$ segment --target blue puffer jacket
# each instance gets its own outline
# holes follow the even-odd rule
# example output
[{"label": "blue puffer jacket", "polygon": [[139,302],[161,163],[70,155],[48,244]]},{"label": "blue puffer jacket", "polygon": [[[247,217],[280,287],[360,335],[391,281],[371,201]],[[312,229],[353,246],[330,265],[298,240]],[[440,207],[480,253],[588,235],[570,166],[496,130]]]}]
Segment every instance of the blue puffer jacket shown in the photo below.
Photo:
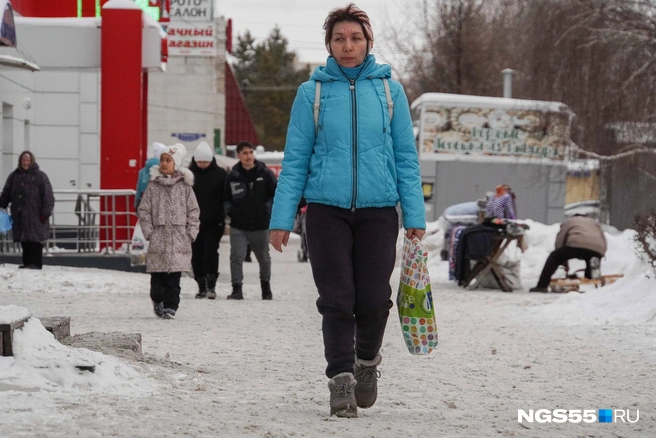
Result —
[{"label": "blue puffer jacket", "polygon": [[[309,203],[318,203],[344,208],[393,207],[401,200],[404,228],[425,228],[425,211],[419,166],[408,102],[402,86],[396,81],[389,80],[394,109],[391,125],[382,78],[391,78],[391,66],[376,64],[374,55],[368,55],[362,67],[340,69],[333,57],[328,58],[326,67],[317,67],[309,81],[299,87],[291,113],[283,162],[274,201],[270,229],[291,230],[299,201],[303,195]],[[315,131],[313,109],[316,81],[322,82],[318,130]],[[344,73],[357,79],[350,82]]]},{"label": "blue puffer jacket", "polygon": [[144,192],[150,180],[150,169],[154,166],[158,166],[160,161],[159,157],[148,158],[145,163],[144,167],[139,171],[138,176],[135,199],[135,208],[138,207]]}]

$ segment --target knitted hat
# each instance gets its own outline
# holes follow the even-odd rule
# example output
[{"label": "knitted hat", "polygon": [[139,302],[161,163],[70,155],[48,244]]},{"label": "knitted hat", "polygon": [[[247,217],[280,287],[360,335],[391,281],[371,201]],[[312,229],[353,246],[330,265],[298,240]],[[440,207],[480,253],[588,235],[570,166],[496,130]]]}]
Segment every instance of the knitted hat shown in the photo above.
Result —
[{"label": "knitted hat", "polygon": [[161,154],[168,154],[173,158],[174,162],[174,170],[180,170],[183,159],[186,154],[186,150],[185,146],[179,143],[169,146],[165,147]]},{"label": "knitted hat", "polygon": [[159,158],[162,152],[166,147],[163,143],[155,142],[152,144],[153,150],[153,157],[155,158]]},{"label": "knitted hat", "polygon": [[207,142],[201,142],[196,148],[194,152],[194,158],[196,162],[202,161],[207,162],[211,162],[213,158],[212,152]]}]

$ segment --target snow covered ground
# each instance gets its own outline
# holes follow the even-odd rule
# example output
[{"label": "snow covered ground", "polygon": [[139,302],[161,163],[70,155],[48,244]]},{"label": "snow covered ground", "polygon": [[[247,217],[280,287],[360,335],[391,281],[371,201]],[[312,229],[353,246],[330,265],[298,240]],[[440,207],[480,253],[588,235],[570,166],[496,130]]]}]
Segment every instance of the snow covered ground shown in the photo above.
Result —
[{"label": "snow covered ground", "polygon": [[[610,252],[602,264],[603,273],[626,273],[621,281],[600,289],[588,288],[584,294],[529,294],[551,249],[558,227],[529,222],[528,251],[508,250],[510,258],[521,258],[523,290],[505,294],[497,290],[465,290],[448,281],[446,262],[438,260],[444,234],[432,223],[425,241],[432,255],[429,263],[441,343],[429,357],[410,356],[404,344],[395,307],[391,312],[384,345],[378,403],[370,409],[359,411],[359,419],[329,418],[327,382],[316,297],[309,265],[296,262],[297,239],[281,254],[273,252],[273,302],[261,302],[256,263],[245,265],[245,301],[225,301],[229,288],[228,239],[221,246],[219,297],[216,301],[194,300],[195,284],[189,277],[182,280],[183,297],[176,321],[160,320],[153,316],[148,295],[149,275],[90,269],[45,266],[43,271],[18,270],[15,265],[0,266],[0,322],[27,309],[34,316],[70,315],[72,334],[115,331],[143,334],[143,356],[104,344],[100,352],[66,346],[54,341],[34,317],[14,337],[15,358],[0,358],[0,437],[118,436],[123,437],[181,436],[205,437],[228,436],[284,437],[298,436],[391,437],[407,436],[522,437],[655,437],[656,425],[656,281],[631,250],[632,232],[607,234]],[[517,410],[629,408],[632,418],[640,411],[638,423],[518,424]],[[95,373],[77,370],[76,365],[96,365]],[[399,280],[395,271],[393,290]],[[584,264],[570,263],[575,270]]]}]

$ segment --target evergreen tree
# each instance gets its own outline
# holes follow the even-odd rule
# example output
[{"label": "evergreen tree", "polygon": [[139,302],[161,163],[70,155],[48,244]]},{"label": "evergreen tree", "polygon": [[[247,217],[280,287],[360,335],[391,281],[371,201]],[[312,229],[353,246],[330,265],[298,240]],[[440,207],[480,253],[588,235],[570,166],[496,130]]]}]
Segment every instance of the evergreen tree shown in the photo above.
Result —
[{"label": "evergreen tree", "polygon": [[261,141],[267,149],[282,150],[284,147],[291,108],[299,85],[310,78],[310,70],[308,66],[299,70],[295,68],[296,53],[288,49],[288,41],[282,34],[280,28],[276,26],[265,41],[258,44],[248,30],[243,36],[238,36],[238,42],[237,47],[233,54],[237,60],[233,66],[237,80],[245,97],[247,107],[250,113]]}]

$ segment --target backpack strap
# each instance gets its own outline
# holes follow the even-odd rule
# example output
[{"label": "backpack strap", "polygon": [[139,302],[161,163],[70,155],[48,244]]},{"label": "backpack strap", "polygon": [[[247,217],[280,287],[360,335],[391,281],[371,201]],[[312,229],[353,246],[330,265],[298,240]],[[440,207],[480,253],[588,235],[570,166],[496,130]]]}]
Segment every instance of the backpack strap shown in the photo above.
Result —
[{"label": "backpack strap", "polygon": [[389,82],[387,78],[382,78],[383,84],[384,85],[387,102],[388,109],[390,120],[390,124],[393,117],[394,107],[394,103],[391,97]]},{"label": "backpack strap", "polygon": [[314,111],[314,115],[315,133],[318,132],[319,111],[320,107],[321,82],[319,81],[315,81],[315,97],[313,107]]},{"label": "backpack strap", "polygon": [[[315,132],[318,132],[318,126],[320,105],[321,89],[321,81],[315,81],[315,95],[313,107],[315,130]],[[388,78],[382,78],[383,83],[385,91],[390,121],[393,119],[394,105],[392,98]]]}]

